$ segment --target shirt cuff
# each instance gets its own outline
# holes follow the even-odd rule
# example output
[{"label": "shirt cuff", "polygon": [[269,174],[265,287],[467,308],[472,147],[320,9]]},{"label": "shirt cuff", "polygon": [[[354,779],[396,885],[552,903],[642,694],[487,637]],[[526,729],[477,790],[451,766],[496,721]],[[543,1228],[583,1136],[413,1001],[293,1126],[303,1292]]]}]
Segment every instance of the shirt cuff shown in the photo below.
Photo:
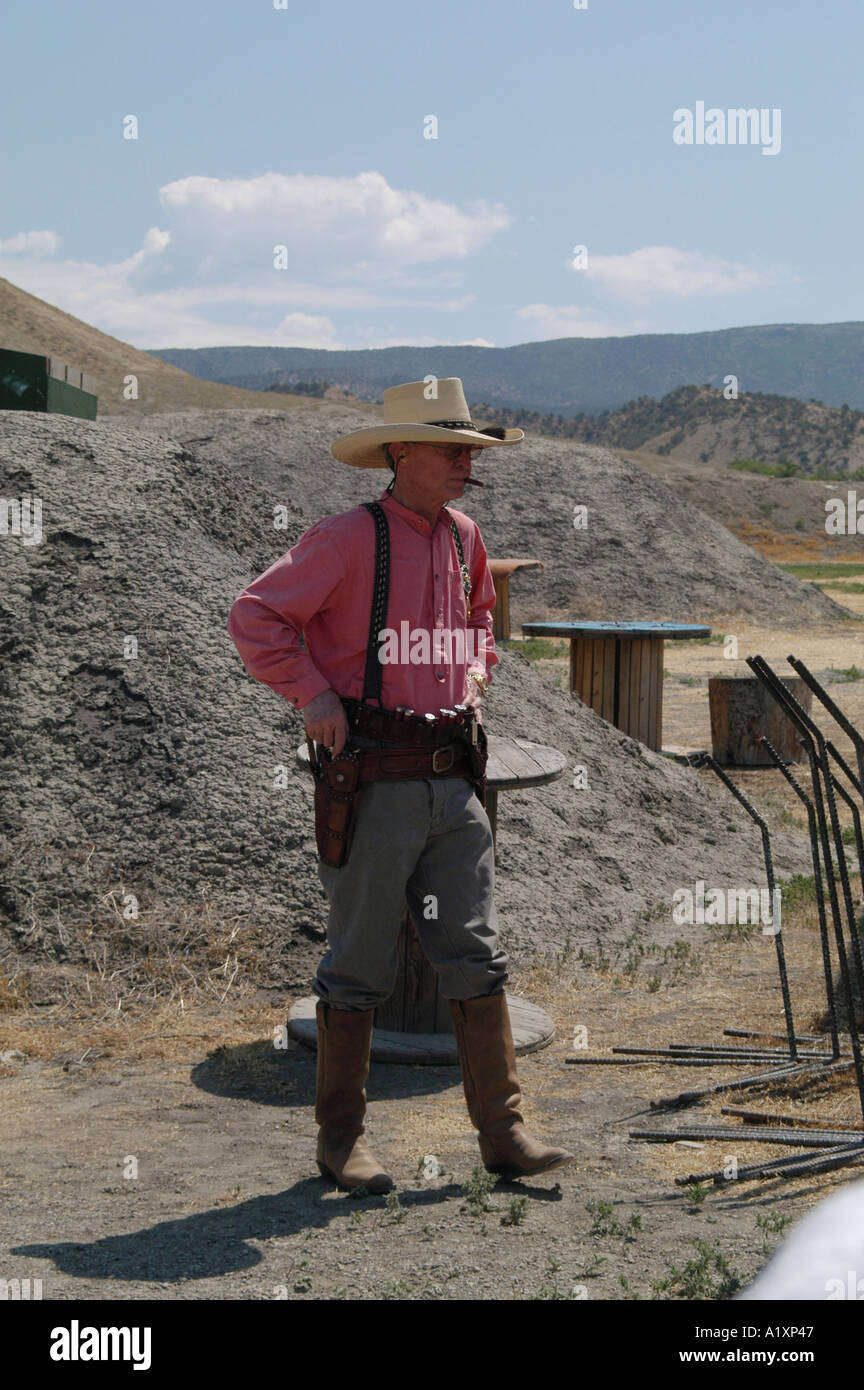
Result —
[{"label": "shirt cuff", "polygon": [[288,700],[296,708],[301,710],[319,695],[331,688],[330,682],[324,677],[318,673],[296,682],[273,684],[271,688]]}]

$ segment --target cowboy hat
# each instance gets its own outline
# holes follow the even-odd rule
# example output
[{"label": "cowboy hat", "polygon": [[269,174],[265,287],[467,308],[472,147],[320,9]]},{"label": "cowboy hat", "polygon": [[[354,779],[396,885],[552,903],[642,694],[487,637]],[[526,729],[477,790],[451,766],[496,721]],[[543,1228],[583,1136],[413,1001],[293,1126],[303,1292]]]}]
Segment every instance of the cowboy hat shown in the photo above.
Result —
[{"label": "cowboy hat", "polygon": [[[394,441],[441,444],[463,443],[479,448],[518,443],[524,438],[524,432],[517,428],[481,428],[472,422],[460,378],[430,379],[387,388],[382,394],[384,423],[352,432],[336,441],[330,449],[336,459],[348,465],[365,468],[386,468],[388,465],[381,446]],[[436,394],[430,399],[427,394],[433,384]]]}]

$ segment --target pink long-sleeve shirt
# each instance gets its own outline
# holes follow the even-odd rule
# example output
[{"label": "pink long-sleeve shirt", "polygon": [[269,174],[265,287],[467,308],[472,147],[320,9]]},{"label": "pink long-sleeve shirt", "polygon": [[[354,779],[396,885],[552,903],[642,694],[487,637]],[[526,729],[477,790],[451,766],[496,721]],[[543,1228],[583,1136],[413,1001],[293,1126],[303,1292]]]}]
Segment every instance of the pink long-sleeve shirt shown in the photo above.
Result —
[{"label": "pink long-sleeve shirt", "polygon": [[[325,517],[307,530],[296,545],[240,593],[231,610],[227,628],[249,673],[301,708],[330,687],[343,697],[362,699],[374,574],[375,534],[373,519],[364,506]],[[390,588],[385,627],[394,635],[387,647],[389,659],[383,662],[381,705],[387,710],[406,705],[419,714],[450,708],[464,699],[469,670],[488,676],[498,661],[491,629],[495,595],[484,544],[476,523],[463,513],[442,507],[434,525],[384,492],[378,499],[387,516],[390,534]],[[451,519],[456,521],[472,583],[469,618],[455,543],[450,528]],[[453,635],[462,630],[462,643]]]}]

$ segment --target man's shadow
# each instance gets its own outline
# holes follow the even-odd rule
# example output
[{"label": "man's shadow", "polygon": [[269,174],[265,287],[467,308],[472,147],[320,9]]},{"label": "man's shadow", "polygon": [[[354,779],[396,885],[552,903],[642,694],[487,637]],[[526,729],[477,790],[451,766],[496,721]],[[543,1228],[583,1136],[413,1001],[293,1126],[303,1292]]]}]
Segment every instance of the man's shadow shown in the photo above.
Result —
[{"label": "man's shadow", "polygon": [[[282,1046],[265,1039],[242,1045],[217,1048],[191,1070],[191,1081],[204,1092],[229,1098],[240,1098],[264,1105],[292,1108],[314,1106],[317,1060],[315,1052],[291,1038]],[[366,1095],[370,1104],[380,1099],[400,1099],[437,1094],[462,1084],[459,1066],[398,1064],[372,1061]]]},{"label": "man's shadow", "polygon": [[[53,1260],[59,1271],[79,1277],[161,1282],[218,1277],[252,1268],[261,1262],[263,1253],[246,1242],[289,1237],[310,1228],[325,1228],[334,1218],[346,1218],[350,1210],[384,1209],[385,1198],[368,1196],[358,1199],[346,1196],[322,1202],[320,1198],[333,1187],[322,1179],[306,1177],[281,1193],[253,1198],[229,1208],[212,1210],[168,1221],[124,1235],[112,1235],[90,1243],[68,1242],[14,1246],[12,1254]],[[460,1184],[451,1183],[441,1188],[399,1193],[402,1208],[435,1206],[461,1193]]]},{"label": "man's shadow", "polygon": [[[387,1208],[383,1197],[335,1194],[331,1183],[319,1177],[307,1177],[279,1194],[254,1197],[240,1203],[163,1222],[130,1234],[107,1236],[89,1243],[69,1241],[13,1247],[13,1254],[53,1260],[59,1270],[79,1277],[161,1282],[218,1277],[255,1267],[264,1257],[247,1241],[289,1237],[309,1229],[320,1229],[353,1211]],[[314,1103],[316,1054],[292,1040],[282,1049],[263,1039],[250,1044],[218,1048],[191,1070],[193,1084],[212,1094],[286,1107],[308,1107]],[[460,1082],[459,1067],[371,1064],[378,1095],[395,1098],[437,1093]],[[402,1209],[434,1207],[465,1192],[460,1183],[451,1182],[434,1188],[397,1191]],[[507,1188],[543,1200],[560,1200],[560,1190],[506,1184]]]}]

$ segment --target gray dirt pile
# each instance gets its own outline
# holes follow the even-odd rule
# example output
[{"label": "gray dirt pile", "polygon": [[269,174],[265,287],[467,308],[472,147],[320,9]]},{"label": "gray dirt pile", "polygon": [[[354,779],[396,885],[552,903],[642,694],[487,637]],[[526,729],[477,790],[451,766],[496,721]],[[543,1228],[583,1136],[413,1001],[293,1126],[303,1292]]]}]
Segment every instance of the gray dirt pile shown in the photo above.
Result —
[{"label": "gray dirt pile", "polygon": [[[326,907],[317,875],[309,780],[293,764],[303,722],[287,702],[247,676],[224,627],[230,605],[243,586],[293,544],[305,524],[295,509],[284,530],[274,530],[273,503],[291,504],[291,477],[272,493],[242,468],[202,459],[179,443],[125,426],[4,412],[0,417],[0,496],[42,498],[44,540],[34,546],[4,535],[0,617],[0,908],[7,969],[41,962],[68,969],[99,958],[106,969],[151,938],[164,943],[196,914],[235,924],[251,977],[264,987],[303,988],[320,954]],[[672,940],[668,908],[674,889],[702,877],[710,884],[762,884],[758,839],[714,784],[627,738],[542,677],[520,656],[505,652],[488,702],[489,730],[553,744],[588,771],[588,789],[575,790],[570,774],[546,788],[501,795],[498,902],[507,943],[517,959],[603,938],[623,940],[637,927],[656,940]],[[774,848],[780,875],[807,870],[801,839],[778,834]],[[639,915],[659,903],[667,908],[646,926]],[[132,895],[140,907],[137,918],[126,911]],[[318,503],[304,495],[308,515]]]},{"label": "gray dirt pile", "polygon": [[[590,445],[530,436],[518,447],[497,449],[477,461],[474,474],[485,482],[484,491],[472,490],[458,505],[477,519],[492,557],[532,557],[544,561],[545,571],[526,571],[510,584],[513,622],[550,617],[627,620],[705,621],[736,617],[781,627],[844,619],[848,613],[817,589],[784,573],[658,479],[608,450]],[[150,416],[141,426],[184,441],[202,459],[247,472],[277,498],[297,502],[310,522],[329,512],[341,511],[380,494],[390,473],[347,468],[333,460],[328,445],[338,434],[380,421],[377,416],[337,404],[324,404],[305,412],[201,411]],[[587,506],[587,528],[573,528],[575,506]]]}]

